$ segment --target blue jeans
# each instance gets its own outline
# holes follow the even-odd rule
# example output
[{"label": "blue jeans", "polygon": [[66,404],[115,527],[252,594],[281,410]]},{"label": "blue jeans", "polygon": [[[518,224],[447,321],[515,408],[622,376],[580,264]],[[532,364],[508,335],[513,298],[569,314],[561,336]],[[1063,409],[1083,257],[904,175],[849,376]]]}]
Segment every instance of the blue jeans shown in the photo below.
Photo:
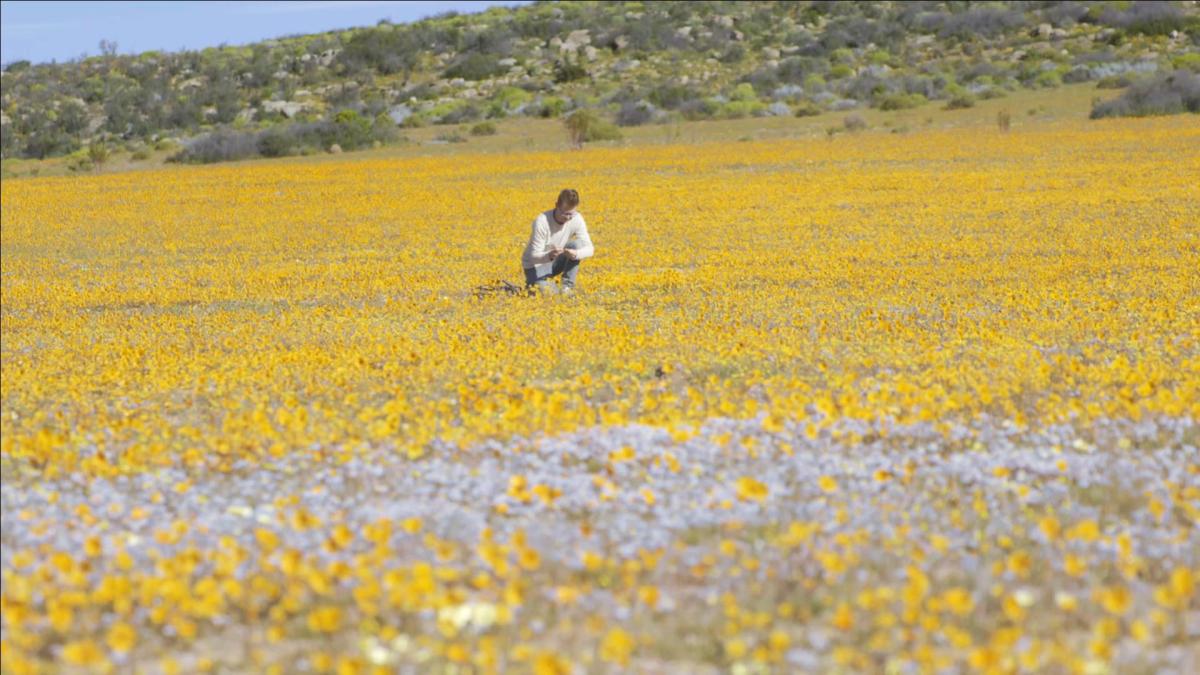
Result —
[{"label": "blue jeans", "polygon": [[[562,274],[562,285],[566,288],[574,288],[579,270],[580,261],[571,259],[565,255],[560,255],[554,259],[549,273],[538,276],[536,268],[524,268],[527,288],[531,289],[535,286],[537,290],[544,292],[552,291],[549,279]],[[565,248],[575,248],[572,244]]]}]

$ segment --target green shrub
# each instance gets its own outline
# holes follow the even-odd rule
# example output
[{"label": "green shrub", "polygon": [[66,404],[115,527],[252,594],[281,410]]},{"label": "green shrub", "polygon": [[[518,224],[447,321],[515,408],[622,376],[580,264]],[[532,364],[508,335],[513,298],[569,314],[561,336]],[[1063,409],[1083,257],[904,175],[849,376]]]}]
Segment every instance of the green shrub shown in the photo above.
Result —
[{"label": "green shrub", "polygon": [[137,161],[141,161],[149,159],[151,155],[150,149],[143,147],[137,149],[131,153],[131,159]]},{"label": "green shrub", "polygon": [[566,107],[566,101],[559,97],[555,97],[551,96],[543,99],[539,112],[539,116],[545,118],[556,118],[562,115]]},{"label": "green shrub", "polygon": [[459,59],[444,71],[444,77],[449,78],[459,78],[472,81],[486,80],[502,73],[505,69],[497,63],[497,59],[478,53],[471,53]]},{"label": "green shrub", "polygon": [[1107,76],[1099,80],[1095,86],[1099,89],[1121,89],[1130,86],[1132,79],[1125,74]]},{"label": "green shrub", "polygon": [[1033,85],[1039,88],[1054,88],[1062,85],[1062,80],[1061,75],[1056,71],[1052,70],[1050,71],[1045,71],[1036,76],[1033,81]]},{"label": "green shrub", "polygon": [[742,102],[751,102],[757,100],[757,95],[752,85],[744,82],[736,86],[730,96],[731,101]]},{"label": "green shrub", "polygon": [[486,136],[495,135],[498,133],[498,129],[495,123],[491,122],[481,122],[471,127],[470,134],[476,136]]},{"label": "green shrub", "polygon": [[848,77],[854,73],[850,66],[843,64],[837,64],[830,69],[829,74],[830,79],[842,79]]},{"label": "green shrub", "polygon": [[575,111],[563,119],[571,144],[577,148],[588,142],[616,140],[622,139],[622,135],[618,127],[613,123],[601,118],[595,110],[583,108]]},{"label": "green shrub", "polygon": [[766,110],[766,105],[759,101],[741,101],[734,100],[725,103],[721,105],[716,116],[726,119],[738,119],[756,115],[761,113]]},{"label": "green shrub", "polygon": [[107,147],[103,142],[93,141],[88,148],[87,157],[95,166],[101,166],[106,163],[109,157],[109,152]]},{"label": "green shrub", "polygon": [[1190,70],[1194,72],[1200,72],[1200,52],[1190,52],[1192,53],[1181,54],[1172,58],[1172,63],[1175,69],[1182,70]]},{"label": "green shrub", "polygon": [[793,112],[796,117],[816,116],[822,113],[824,111],[814,102],[805,100],[796,105]]},{"label": "green shrub", "polygon": [[975,98],[967,93],[961,93],[950,98],[944,107],[945,110],[951,110],[964,109],[974,107],[975,103]]},{"label": "green shrub", "polygon": [[555,62],[554,71],[554,81],[557,83],[565,83],[580,80],[588,77],[588,72],[580,63],[563,60]]},{"label": "green shrub", "polygon": [[927,102],[927,100],[922,94],[897,94],[886,94],[879,99],[878,106],[880,110],[889,111],[901,110],[914,108]]},{"label": "green shrub", "polygon": [[492,101],[502,106],[506,111],[514,109],[521,105],[530,101],[532,97],[530,93],[517,87],[511,86],[504,86],[497,91],[491,98]]}]

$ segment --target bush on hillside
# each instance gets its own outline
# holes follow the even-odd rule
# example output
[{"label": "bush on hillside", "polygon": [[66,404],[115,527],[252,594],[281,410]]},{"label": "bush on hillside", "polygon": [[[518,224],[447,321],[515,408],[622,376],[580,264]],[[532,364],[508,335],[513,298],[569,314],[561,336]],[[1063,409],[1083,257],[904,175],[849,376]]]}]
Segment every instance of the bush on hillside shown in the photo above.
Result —
[{"label": "bush on hillside", "polygon": [[259,155],[256,134],[220,130],[192,140],[178,153],[170,157],[167,161],[186,163],[213,163],[246,159]]},{"label": "bush on hillside", "polygon": [[554,66],[554,81],[557,83],[565,83],[580,80],[588,77],[588,72],[585,67],[578,63],[564,60],[558,60]]},{"label": "bush on hillside", "polygon": [[637,126],[643,125],[653,121],[656,112],[652,104],[642,101],[635,102],[631,101],[623,104],[615,117],[617,125],[622,127]]},{"label": "bush on hillside", "polygon": [[1183,71],[1176,71],[1152,80],[1135,83],[1130,86],[1117,98],[1096,103],[1091,111],[1090,119],[1098,119],[1108,117],[1146,116],[1175,114],[1185,112],[1200,113],[1200,75]]},{"label": "bush on hillside", "polygon": [[991,38],[1022,27],[1025,23],[1024,14],[1019,10],[985,6],[972,8],[962,12],[942,15],[936,29],[937,35],[941,38],[956,38],[962,40],[970,40],[978,37]]},{"label": "bush on hillside", "polygon": [[1135,2],[1127,10],[1117,10],[1109,9],[1102,12],[1099,18],[1100,23],[1132,33],[1140,33],[1148,35],[1165,35],[1177,30],[1183,31],[1189,24],[1188,18],[1174,2],[1157,0]]},{"label": "bush on hillside", "polygon": [[449,78],[461,78],[465,80],[474,81],[484,80],[503,73],[506,69],[498,64],[498,60],[480,53],[472,53],[458,59],[444,71],[444,77]]}]

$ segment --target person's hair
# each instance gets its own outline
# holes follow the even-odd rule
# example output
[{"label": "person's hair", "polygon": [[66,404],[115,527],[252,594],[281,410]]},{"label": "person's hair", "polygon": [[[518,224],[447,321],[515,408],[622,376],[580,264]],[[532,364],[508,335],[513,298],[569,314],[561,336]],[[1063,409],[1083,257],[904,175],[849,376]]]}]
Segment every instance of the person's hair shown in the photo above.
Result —
[{"label": "person's hair", "polygon": [[560,192],[556,202],[556,206],[572,208],[579,205],[580,199],[578,192],[573,189],[565,189]]}]

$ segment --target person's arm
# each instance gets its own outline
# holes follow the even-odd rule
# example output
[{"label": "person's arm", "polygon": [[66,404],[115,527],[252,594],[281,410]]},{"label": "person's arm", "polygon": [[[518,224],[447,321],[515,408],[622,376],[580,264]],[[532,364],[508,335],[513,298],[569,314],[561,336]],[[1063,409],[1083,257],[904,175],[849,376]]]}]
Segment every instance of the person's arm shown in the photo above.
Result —
[{"label": "person's arm", "polygon": [[529,248],[531,256],[531,262],[534,264],[541,264],[551,262],[553,258],[547,245],[549,238],[549,226],[543,214],[537,217],[533,223]]},{"label": "person's arm", "polygon": [[589,235],[587,228],[582,216],[578,216],[579,225],[575,237],[575,244],[572,255],[577,260],[581,260],[590,257],[594,254],[594,247]]}]

